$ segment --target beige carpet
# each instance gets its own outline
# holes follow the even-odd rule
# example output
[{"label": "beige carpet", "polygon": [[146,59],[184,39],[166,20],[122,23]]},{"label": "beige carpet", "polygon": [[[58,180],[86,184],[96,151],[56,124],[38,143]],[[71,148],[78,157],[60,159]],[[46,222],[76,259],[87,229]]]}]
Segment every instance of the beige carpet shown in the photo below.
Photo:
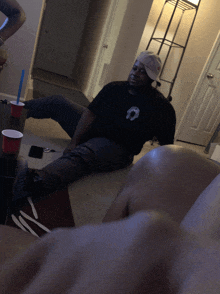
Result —
[{"label": "beige carpet", "polygon": [[[68,189],[73,213],[76,226],[80,226],[90,223],[100,223],[115,197],[125,181],[130,168],[109,173],[105,173],[96,175],[92,175],[71,184]],[[24,134],[20,154],[26,158],[30,167],[35,168],[41,168],[61,156],[62,152],[70,141],[70,138],[56,122],[50,119],[44,119],[40,120],[31,118],[26,120]],[[52,153],[44,153],[42,159],[34,159],[27,156],[31,145],[35,145],[56,150],[58,152]],[[188,148],[197,152],[206,157],[210,157],[204,154],[204,147],[194,145],[180,142],[175,142],[175,144]],[[156,142],[152,147],[149,141],[147,142],[139,155],[135,156],[134,163],[136,162],[149,151],[159,146]]]}]

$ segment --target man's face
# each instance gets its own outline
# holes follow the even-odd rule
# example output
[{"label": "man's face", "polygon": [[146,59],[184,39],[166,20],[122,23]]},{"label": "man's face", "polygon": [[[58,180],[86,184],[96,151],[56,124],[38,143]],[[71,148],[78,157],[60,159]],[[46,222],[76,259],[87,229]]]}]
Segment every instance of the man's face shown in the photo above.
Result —
[{"label": "man's face", "polygon": [[147,74],[144,66],[145,65],[138,61],[136,61],[129,75],[128,79],[129,85],[135,87],[139,87],[149,85],[151,84],[151,80]]}]

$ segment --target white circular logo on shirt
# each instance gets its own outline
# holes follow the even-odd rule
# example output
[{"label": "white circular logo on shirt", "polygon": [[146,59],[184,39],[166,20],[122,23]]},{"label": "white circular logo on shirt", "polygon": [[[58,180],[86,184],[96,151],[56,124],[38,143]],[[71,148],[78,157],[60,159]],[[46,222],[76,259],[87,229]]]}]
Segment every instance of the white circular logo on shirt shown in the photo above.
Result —
[{"label": "white circular logo on shirt", "polygon": [[140,111],[141,110],[137,107],[134,107],[134,106],[130,108],[127,112],[127,114],[126,119],[130,119],[130,121],[132,121],[139,117]]}]

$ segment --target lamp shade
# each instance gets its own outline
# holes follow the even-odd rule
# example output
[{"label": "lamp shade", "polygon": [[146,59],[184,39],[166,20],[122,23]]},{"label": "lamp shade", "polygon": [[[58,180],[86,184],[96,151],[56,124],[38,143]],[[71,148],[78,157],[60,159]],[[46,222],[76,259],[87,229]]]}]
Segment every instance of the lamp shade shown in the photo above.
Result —
[{"label": "lamp shade", "polygon": [[177,4],[177,7],[183,10],[193,9],[197,9],[201,0],[166,0],[166,3],[171,3],[169,4],[176,6]]},{"label": "lamp shade", "polygon": [[182,0],[187,3],[187,2],[195,5],[199,5],[198,4],[200,0]]}]

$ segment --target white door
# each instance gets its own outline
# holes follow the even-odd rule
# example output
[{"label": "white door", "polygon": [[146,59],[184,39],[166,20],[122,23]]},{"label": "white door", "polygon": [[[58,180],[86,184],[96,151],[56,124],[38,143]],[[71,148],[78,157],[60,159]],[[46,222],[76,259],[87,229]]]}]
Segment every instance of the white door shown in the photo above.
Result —
[{"label": "white door", "polygon": [[118,37],[129,0],[125,0],[121,1],[117,0],[112,0],[110,6],[103,31],[99,47],[94,61],[92,70],[90,76],[85,94],[88,100],[92,101],[93,99],[103,87],[105,84],[105,80],[107,76],[109,67],[114,51],[115,47]]},{"label": "white door", "polygon": [[207,61],[201,74],[198,82],[195,88],[188,106],[179,127],[178,131],[176,134],[175,139],[192,143],[200,145],[206,146],[211,138],[215,130],[220,122],[220,31]]}]

